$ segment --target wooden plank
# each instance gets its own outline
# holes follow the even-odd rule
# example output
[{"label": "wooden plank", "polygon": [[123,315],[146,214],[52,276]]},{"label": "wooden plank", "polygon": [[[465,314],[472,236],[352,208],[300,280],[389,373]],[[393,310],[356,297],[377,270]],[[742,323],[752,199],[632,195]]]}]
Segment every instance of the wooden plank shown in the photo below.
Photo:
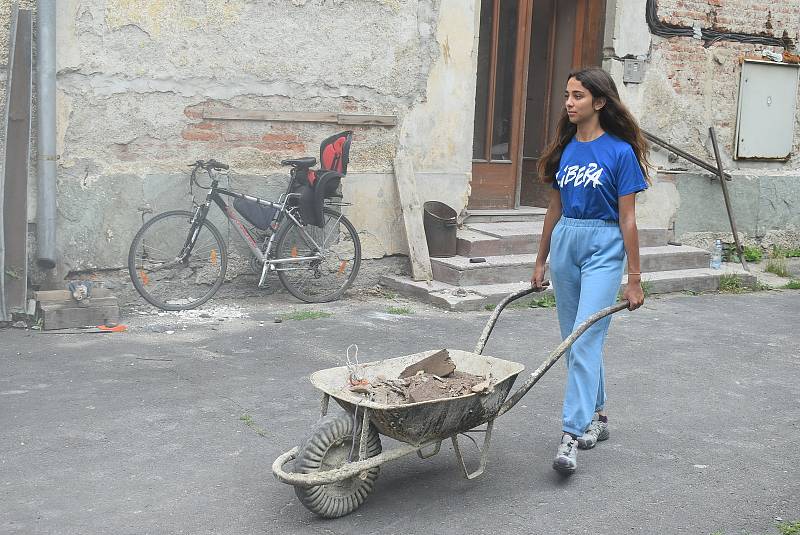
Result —
[{"label": "wooden plank", "polygon": [[3,279],[0,289],[0,320],[8,320],[12,312],[25,313],[27,303],[28,261],[28,216],[27,209],[32,107],[31,97],[32,79],[32,18],[30,10],[18,10],[10,50],[6,100],[5,147],[3,162],[3,175],[0,181],[0,230],[4,235],[0,239],[0,275]]},{"label": "wooden plank", "polygon": [[379,115],[357,114],[338,114],[338,124],[343,125],[361,125],[384,126],[395,126],[397,123],[397,117],[393,115]]},{"label": "wooden plank", "polygon": [[68,300],[61,301],[39,302],[39,308],[44,311],[68,308],[85,308],[95,306],[117,306],[118,302],[117,298],[112,296],[113,297],[94,297],[77,301],[71,298]]},{"label": "wooden plank", "polygon": [[[71,294],[68,290],[50,290],[46,291],[39,291],[33,292],[34,299],[40,302],[49,302],[66,301],[75,302]],[[90,292],[91,298],[100,297],[113,297],[112,293],[109,289],[101,287],[93,287]]]},{"label": "wooden plank", "polygon": [[345,125],[395,126],[397,122],[397,117],[393,115],[353,114],[346,114],[327,112],[309,112],[287,111],[256,110],[225,108],[211,108],[203,111],[203,119],[289,122],[307,122],[330,123]]},{"label": "wooden plank", "polygon": [[394,171],[406,233],[412,270],[412,278],[417,281],[424,280],[429,281],[433,279],[431,264],[423,224],[423,212],[417,196],[416,178],[409,154],[402,144],[398,149],[394,161]]},{"label": "wooden plank", "polygon": [[338,117],[337,113],[319,112],[276,111],[264,110],[254,110],[227,108],[211,108],[203,111],[203,119],[241,120],[262,121],[314,122],[333,123],[338,123]]},{"label": "wooden plank", "polygon": [[60,308],[53,310],[44,311],[43,316],[43,330],[102,325],[106,323],[119,323],[119,306],[114,306],[88,307]]}]

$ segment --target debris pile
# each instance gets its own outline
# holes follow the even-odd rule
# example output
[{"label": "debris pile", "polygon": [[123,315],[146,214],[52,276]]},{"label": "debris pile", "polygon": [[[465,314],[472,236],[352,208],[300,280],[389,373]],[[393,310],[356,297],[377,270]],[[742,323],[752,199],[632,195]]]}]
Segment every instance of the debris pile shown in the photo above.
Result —
[{"label": "debris pile", "polygon": [[361,394],[371,401],[382,404],[391,405],[405,404],[457,397],[474,393],[485,394],[493,390],[494,382],[490,375],[486,378],[457,370],[447,350],[443,349],[424,359],[407,367],[397,379],[378,376],[371,382],[363,381],[358,384],[351,384],[349,388],[351,392]]}]

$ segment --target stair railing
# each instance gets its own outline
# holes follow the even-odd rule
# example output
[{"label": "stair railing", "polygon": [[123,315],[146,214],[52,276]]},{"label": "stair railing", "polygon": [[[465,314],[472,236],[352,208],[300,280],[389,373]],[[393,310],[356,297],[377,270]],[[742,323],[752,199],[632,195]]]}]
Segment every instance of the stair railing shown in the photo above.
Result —
[{"label": "stair railing", "polygon": [[720,155],[715,132],[712,126],[709,130],[715,155],[717,165],[715,166],[704,161],[684,151],[662,139],[648,132],[643,130],[643,133],[648,140],[666,149],[680,157],[699,167],[711,172],[720,180],[727,213],[736,246],[736,250],[743,268],[749,272],[749,268],[744,257],[744,251],[739,238],[737,228],[730,201],[729,194],[726,182],[732,180],[732,176],[723,171]]}]

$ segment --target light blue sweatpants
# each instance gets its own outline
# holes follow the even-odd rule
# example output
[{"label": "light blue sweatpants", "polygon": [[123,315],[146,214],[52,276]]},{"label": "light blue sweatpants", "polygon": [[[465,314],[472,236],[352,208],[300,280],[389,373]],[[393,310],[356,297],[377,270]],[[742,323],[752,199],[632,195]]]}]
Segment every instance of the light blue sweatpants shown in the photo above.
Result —
[{"label": "light blue sweatpants", "polygon": [[[574,329],[594,313],[614,303],[619,291],[625,258],[625,250],[621,232],[617,222],[587,219],[573,219],[562,216],[552,232],[550,256],[550,274],[553,284],[562,339],[566,338]],[[596,323],[578,338],[566,355],[567,379],[563,407],[563,431],[581,436],[591,422],[594,412],[603,409],[606,399],[604,380],[603,347],[611,315]]]}]

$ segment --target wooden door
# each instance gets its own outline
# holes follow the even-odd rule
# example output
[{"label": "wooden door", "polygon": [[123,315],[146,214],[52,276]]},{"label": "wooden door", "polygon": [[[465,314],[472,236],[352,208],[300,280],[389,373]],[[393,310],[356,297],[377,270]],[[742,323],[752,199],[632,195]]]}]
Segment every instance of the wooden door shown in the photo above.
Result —
[{"label": "wooden door", "polygon": [[582,67],[601,66],[605,8],[606,0],[534,0],[533,4],[525,105],[523,156],[520,184],[520,205],[547,206],[549,186],[538,183],[536,168],[540,154],[553,134],[563,107],[563,93],[569,72]]},{"label": "wooden door", "polygon": [[475,111],[471,192],[468,207],[474,209],[503,208],[514,208],[516,204],[516,190],[520,159],[520,146],[523,121],[526,51],[529,32],[531,0],[482,0],[481,5]]}]

